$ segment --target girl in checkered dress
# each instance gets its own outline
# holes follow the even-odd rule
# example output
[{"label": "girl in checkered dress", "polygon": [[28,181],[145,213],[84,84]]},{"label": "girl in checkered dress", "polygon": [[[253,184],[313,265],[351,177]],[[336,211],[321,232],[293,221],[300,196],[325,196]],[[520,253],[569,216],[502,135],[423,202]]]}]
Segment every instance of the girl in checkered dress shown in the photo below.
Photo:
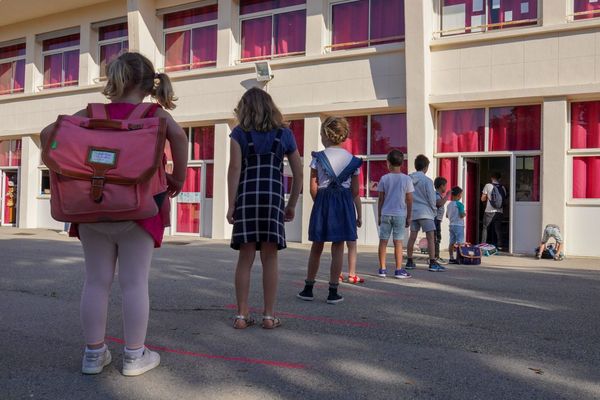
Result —
[{"label": "girl in checkered dress", "polygon": [[[260,251],[263,270],[264,307],[262,319],[262,328],[271,329],[281,326],[281,321],[273,315],[276,297],[278,276],[278,251],[286,248],[284,222],[293,221],[297,201],[302,187],[302,162],[292,133],[284,124],[282,115],[269,94],[259,88],[252,88],[246,92],[239,102],[235,112],[239,124],[231,134],[231,152],[228,176],[229,207],[227,217],[229,223],[233,225],[231,247],[239,252],[235,281],[238,312],[234,322],[234,329],[244,329],[256,323],[249,315],[248,299],[250,286],[251,268],[254,262],[256,251]],[[292,190],[286,207],[283,186],[283,160],[287,156],[293,175]]]}]

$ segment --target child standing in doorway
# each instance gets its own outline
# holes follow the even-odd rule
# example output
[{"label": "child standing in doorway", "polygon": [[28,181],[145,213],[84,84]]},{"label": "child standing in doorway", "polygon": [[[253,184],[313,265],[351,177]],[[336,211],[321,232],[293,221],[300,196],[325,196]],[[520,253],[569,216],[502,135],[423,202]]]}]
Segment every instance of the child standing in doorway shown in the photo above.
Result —
[{"label": "child standing in doorway", "polygon": [[344,242],[355,242],[357,238],[357,212],[354,200],[358,195],[359,187],[358,175],[362,160],[354,156],[342,147],[349,134],[349,127],[346,119],[337,117],[329,117],[323,123],[321,129],[321,140],[326,149],[320,152],[313,152],[313,159],[311,165],[310,192],[314,200],[314,204],[311,214],[309,228],[309,240],[313,242],[309,259],[307,276],[304,289],[297,295],[300,299],[308,301],[314,300],[313,290],[325,242],[332,242],[332,259],[330,271],[328,304],[336,304],[344,300],[338,292],[339,278],[343,266]]},{"label": "child standing in doorway", "polygon": [[444,217],[445,205],[447,201],[447,179],[443,177],[437,177],[434,181],[434,187],[436,191],[436,203],[437,209],[435,221],[435,225],[436,229],[435,234],[435,257],[439,264],[447,262],[440,257],[440,245],[442,237],[441,227],[442,221]]},{"label": "child standing in doorway", "polygon": [[455,245],[464,243],[464,234],[465,224],[464,220],[466,215],[464,204],[461,202],[463,190],[460,187],[456,186],[451,189],[451,201],[447,208],[447,216],[449,220],[449,263],[454,265],[458,263],[454,256],[454,249]]},{"label": "child standing in doorway", "polygon": [[[281,320],[274,315],[278,278],[278,251],[286,248],[284,222],[292,221],[295,215],[295,208],[302,186],[302,164],[293,134],[284,124],[282,115],[269,94],[259,88],[252,88],[245,93],[237,105],[235,112],[239,125],[231,133],[231,154],[228,175],[228,184],[229,206],[227,218],[233,229],[231,247],[239,252],[235,281],[238,313],[234,321],[234,329],[244,329],[256,323],[249,315],[248,301],[251,271],[257,251],[259,251],[263,267],[264,306],[262,320],[262,328],[271,329],[281,326]],[[287,156],[293,175],[292,190],[287,205],[284,204],[283,177],[283,160]]]},{"label": "child standing in doorway", "polygon": [[[123,374],[127,376],[140,375],[158,366],[160,362],[160,356],[144,346],[149,316],[148,281],[153,249],[161,244],[168,215],[169,197],[175,197],[181,190],[186,177],[188,142],[185,133],[167,111],[175,108],[173,91],[169,77],[163,73],[156,73],[153,65],[147,58],[138,53],[129,52],[121,55],[109,65],[106,88],[102,92],[112,102],[100,108],[105,115],[97,117],[93,105],[75,114],[82,117],[121,120],[139,114],[143,117],[158,117],[165,120],[167,127],[167,139],[171,147],[174,166],[172,174],[166,174],[168,186],[166,192],[155,194],[154,199],[160,211],[153,217],[135,221],[71,224],[70,235],[80,237],[85,259],[85,281],[82,292],[81,305],[81,318],[86,345],[82,363],[82,373],[87,374],[99,374],[111,361],[111,355],[105,342],[108,301],[118,259],[119,269],[118,275],[122,294],[123,321],[125,345],[123,363]],[[55,124],[43,129],[41,137],[45,148]],[[154,98],[158,104],[142,103],[147,96]]]}]

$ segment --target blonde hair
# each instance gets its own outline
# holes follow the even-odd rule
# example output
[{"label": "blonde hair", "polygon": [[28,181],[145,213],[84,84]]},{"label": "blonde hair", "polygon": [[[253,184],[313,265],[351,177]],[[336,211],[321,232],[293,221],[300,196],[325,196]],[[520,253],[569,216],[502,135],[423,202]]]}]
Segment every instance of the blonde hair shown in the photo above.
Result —
[{"label": "blonde hair", "polygon": [[234,111],[239,125],[245,131],[249,131],[253,130],[261,132],[266,132],[286,126],[283,120],[283,116],[270,95],[262,89],[256,88],[251,88],[243,95]]},{"label": "blonde hair", "polygon": [[170,110],[174,109],[176,99],[170,79],[165,73],[156,73],[153,64],[149,59],[137,52],[127,52],[122,54],[109,64],[107,72],[107,83],[102,93],[109,99],[120,98],[130,91],[137,88],[154,98],[163,108]]},{"label": "blonde hair", "polygon": [[333,145],[337,145],[346,141],[349,135],[349,125],[346,119],[342,117],[333,117],[333,116],[325,119],[322,124],[321,128],[321,132]]}]

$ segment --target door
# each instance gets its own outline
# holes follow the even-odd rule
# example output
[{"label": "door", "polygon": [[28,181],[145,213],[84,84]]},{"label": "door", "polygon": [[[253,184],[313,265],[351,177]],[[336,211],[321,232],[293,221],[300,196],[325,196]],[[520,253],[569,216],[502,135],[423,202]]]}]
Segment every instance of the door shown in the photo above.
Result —
[{"label": "door", "polygon": [[480,173],[480,169],[479,160],[475,159],[465,159],[465,163],[463,169],[465,177],[464,175],[463,181],[465,186],[464,191],[464,200],[466,211],[466,219],[465,223],[466,227],[466,241],[474,244],[479,242],[479,231],[480,221],[479,217],[480,193],[479,187]]},{"label": "door", "polygon": [[189,167],[187,171],[186,180],[183,186],[182,191],[177,198],[176,205],[176,229],[177,233],[200,235],[201,220],[202,198],[201,186],[202,182],[202,167]]},{"label": "door", "polygon": [[0,203],[1,207],[1,212],[0,221],[2,225],[9,226],[15,226],[17,220],[18,198],[18,171],[8,171],[0,171],[0,177],[2,189],[1,192],[1,199]]}]

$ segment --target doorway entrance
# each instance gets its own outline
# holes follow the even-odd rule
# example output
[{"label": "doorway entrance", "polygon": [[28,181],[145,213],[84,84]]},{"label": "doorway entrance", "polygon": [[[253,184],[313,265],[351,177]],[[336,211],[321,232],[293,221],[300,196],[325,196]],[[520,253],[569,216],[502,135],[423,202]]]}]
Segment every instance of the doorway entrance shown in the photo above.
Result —
[{"label": "doorway entrance", "polygon": [[18,170],[0,170],[0,225],[5,226],[16,226],[17,222],[18,200]]},{"label": "doorway entrance", "polygon": [[[466,224],[466,240],[471,243],[481,243],[484,216],[486,203],[481,202],[481,196],[483,189],[486,184],[491,182],[491,175],[494,171],[500,173],[502,177],[500,183],[506,188],[507,196],[509,198],[511,183],[511,157],[503,156],[505,157],[474,157],[464,158],[464,165],[463,169],[464,173],[463,181],[465,186],[464,191],[464,200],[467,211]],[[511,215],[510,198],[503,206],[503,213],[501,221],[501,240],[498,244],[498,248],[508,251],[511,243],[510,237],[511,231]],[[488,243],[497,243],[496,233],[492,229],[488,229]]]}]

